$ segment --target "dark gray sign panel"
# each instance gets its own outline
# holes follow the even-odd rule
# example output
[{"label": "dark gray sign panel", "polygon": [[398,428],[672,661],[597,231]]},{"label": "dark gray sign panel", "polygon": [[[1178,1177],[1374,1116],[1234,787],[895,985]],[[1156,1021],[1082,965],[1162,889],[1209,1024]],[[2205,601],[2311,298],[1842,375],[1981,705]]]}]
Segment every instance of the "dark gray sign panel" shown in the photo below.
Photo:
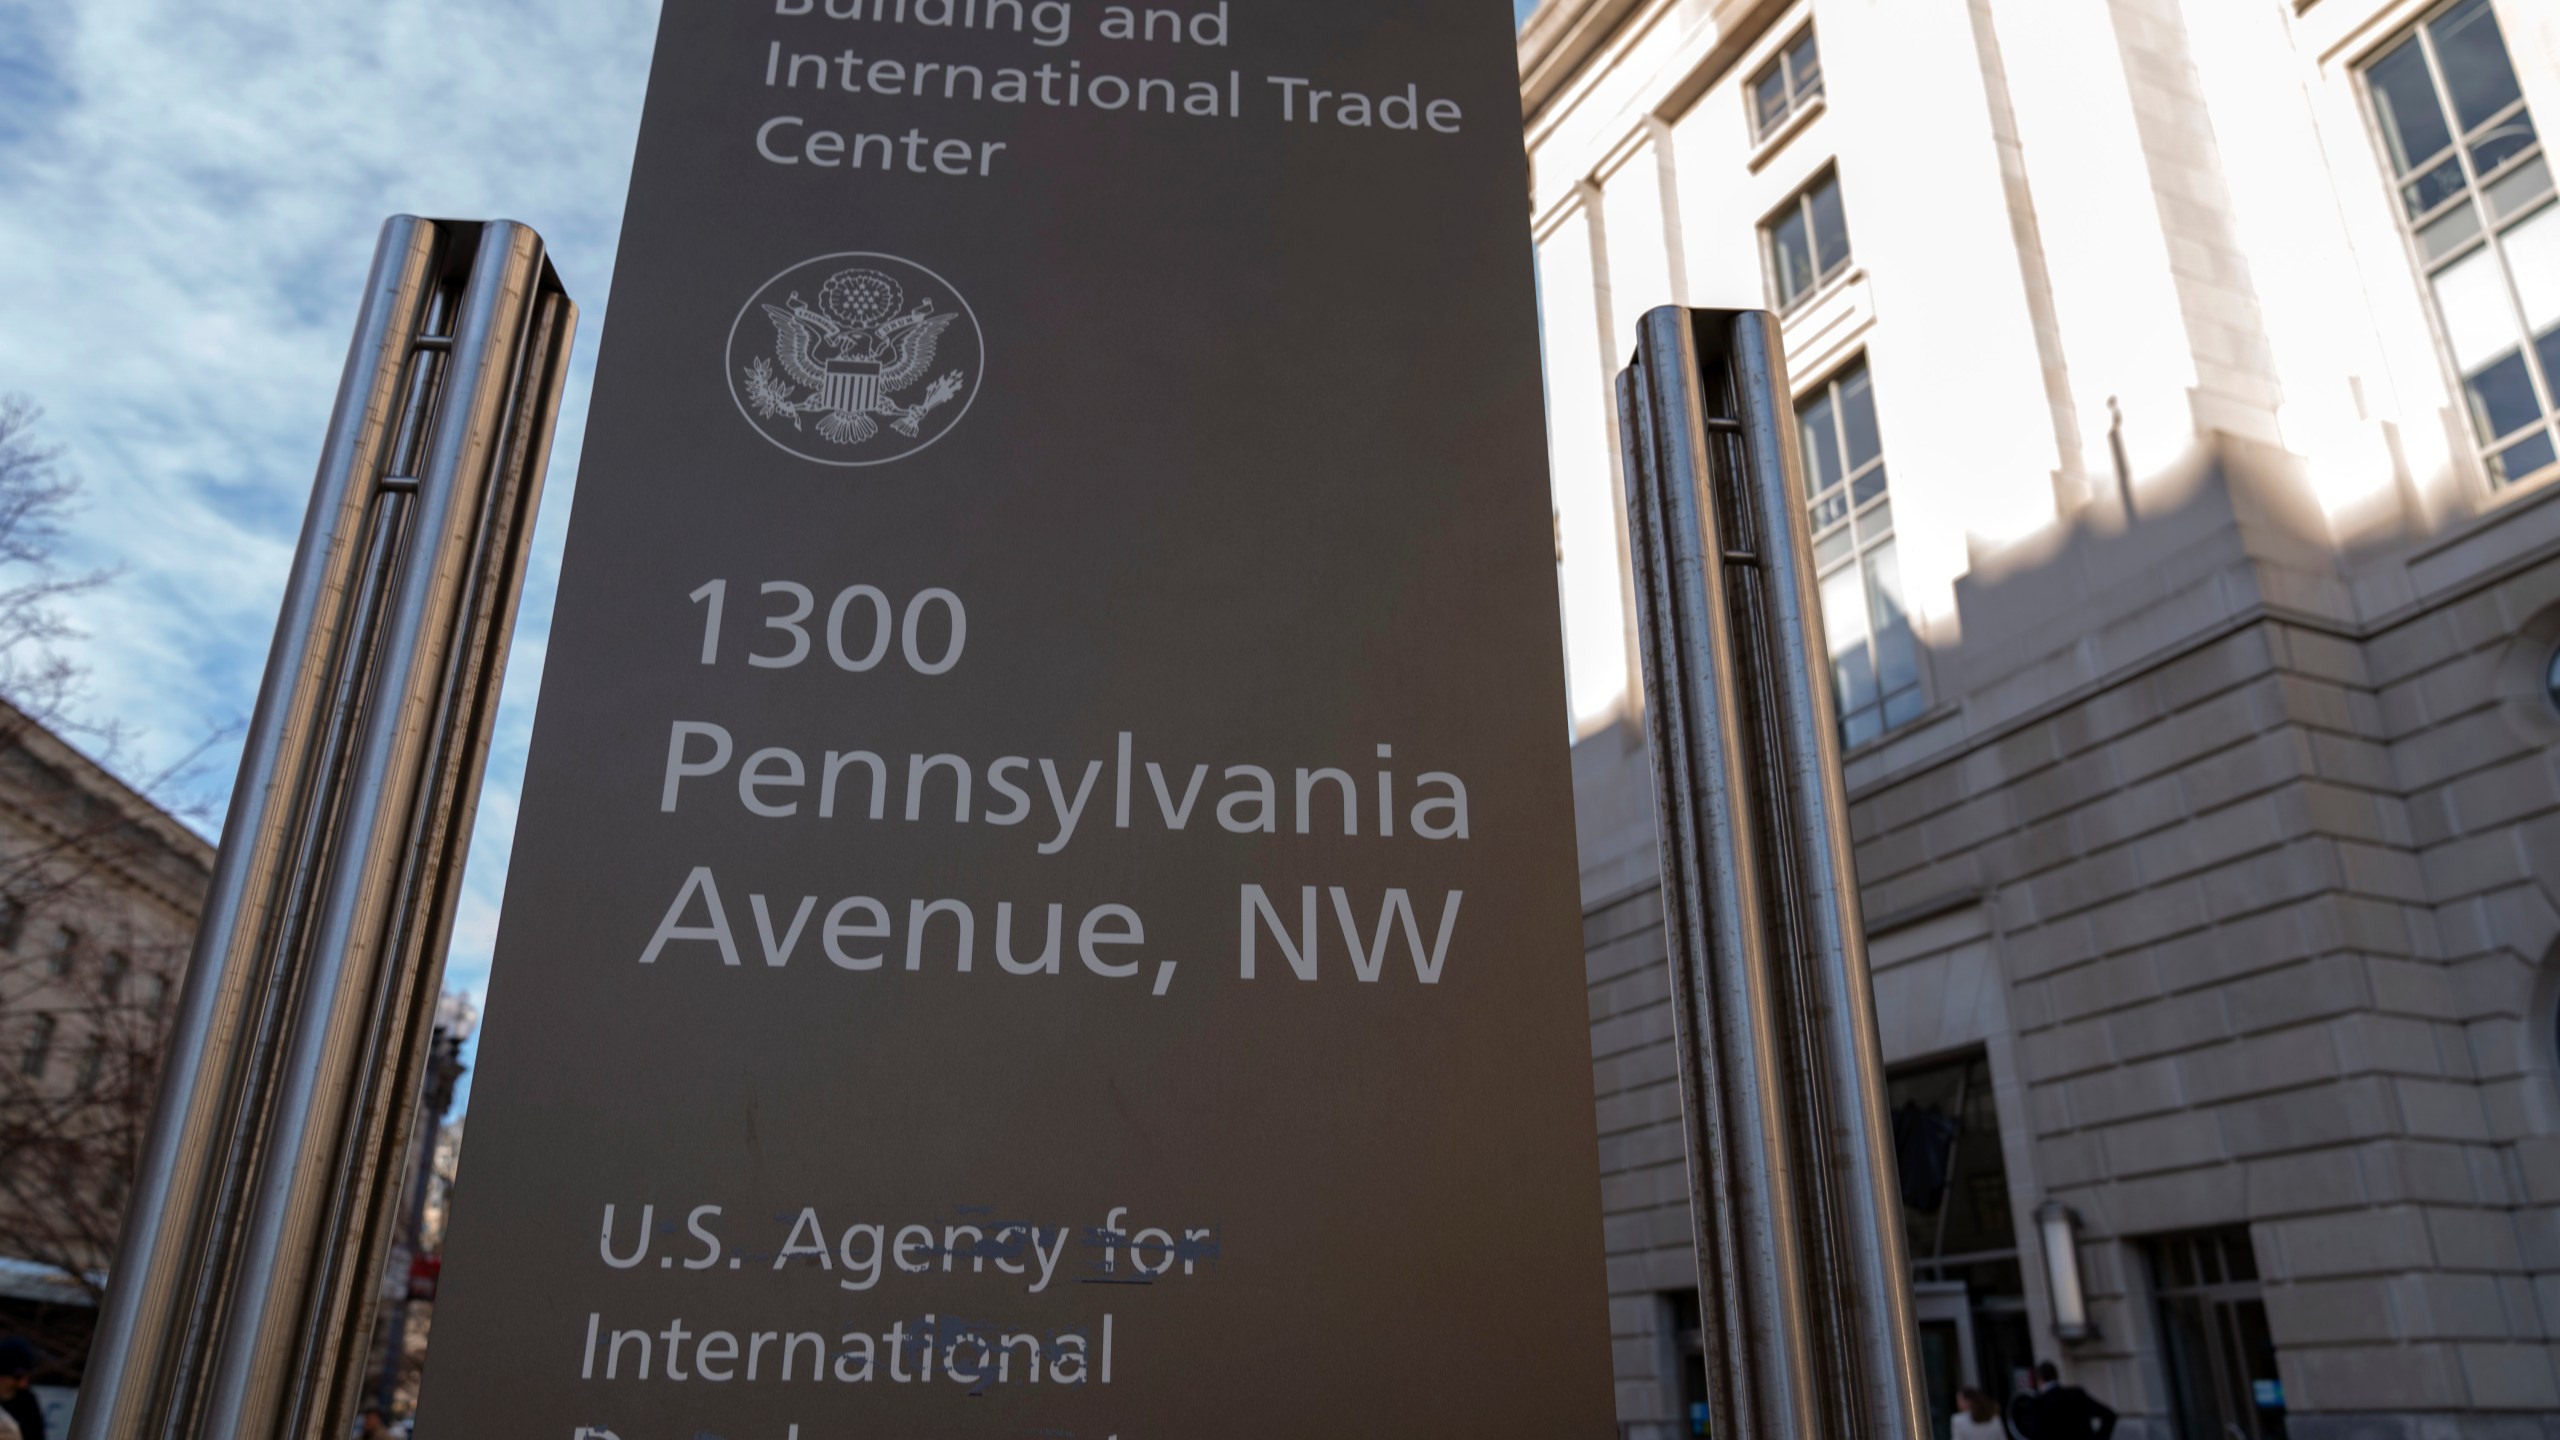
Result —
[{"label": "dark gray sign panel", "polygon": [[1611,1414],[1593,1114],[1538,363],[1511,31],[1490,0],[1182,0],[1159,7],[1001,0],[667,0],[513,860],[423,1419],[434,1437],[793,1440],[795,1436],[1600,1436]]}]

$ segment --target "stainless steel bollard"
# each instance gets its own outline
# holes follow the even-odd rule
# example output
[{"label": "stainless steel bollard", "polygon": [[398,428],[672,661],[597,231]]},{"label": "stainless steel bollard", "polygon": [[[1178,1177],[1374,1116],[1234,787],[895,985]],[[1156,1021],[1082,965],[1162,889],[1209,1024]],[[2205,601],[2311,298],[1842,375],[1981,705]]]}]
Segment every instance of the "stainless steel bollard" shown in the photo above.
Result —
[{"label": "stainless steel bollard", "polygon": [[332,1440],[346,1431],[370,1370],[372,1306],[391,1233],[473,815],[577,316],[535,233],[513,222],[442,222],[396,216],[383,229],[250,732],[75,1421],[74,1440]]},{"label": "stainless steel bollard", "polygon": [[1879,1050],[1795,436],[1777,320],[1766,312],[1660,308],[1642,318],[1640,347],[1617,386],[1680,1053],[1710,1406],[1717,1435],[1733,1440],[1919,1440],[1931,1432],[1921,1387]]}]

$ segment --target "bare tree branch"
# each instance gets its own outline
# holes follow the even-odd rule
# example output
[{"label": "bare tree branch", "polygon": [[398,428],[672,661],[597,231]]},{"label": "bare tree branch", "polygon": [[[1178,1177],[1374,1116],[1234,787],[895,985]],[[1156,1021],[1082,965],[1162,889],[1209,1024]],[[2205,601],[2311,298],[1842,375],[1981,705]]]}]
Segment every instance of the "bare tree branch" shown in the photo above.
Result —
[{"label": "bare tree branch", "polygon": [[[81,483],[34,434],[42,413],[24,397],[0,395],[0,1158],[0,1254],[48,1266],[99,1299],[157,1088],[161,1052],[210,868],[210,846],[62,737],[76,734],[92,752],[119,749],[120,731],[76,716],[85,670],[68,648],[81,638],[61,604],[110,581],[112,571],[68,571],[59,560]],[[72,1367],[85,1347],[86,1325],[74,1308],[57,1334],[32,1335],[52,1365]],[[166,770],[153,786],[189,782],[227,734],[215,731]]]},{"label": "bare tree branch", "polygon": [[111,570],[65,571],[59,563],[67,519],[77,511],[82,481],[60,467],[61,448],[41,443],[34,434],[43,412],[24,395],[0,395],[0,694],[24,714],[58,733],[79,733],[107,741],[118,738],[108,729],[80,723],[72,713],[86,670],[60,647],[82,637],[58,608],[60,602],[107,584],[115,575]]}]

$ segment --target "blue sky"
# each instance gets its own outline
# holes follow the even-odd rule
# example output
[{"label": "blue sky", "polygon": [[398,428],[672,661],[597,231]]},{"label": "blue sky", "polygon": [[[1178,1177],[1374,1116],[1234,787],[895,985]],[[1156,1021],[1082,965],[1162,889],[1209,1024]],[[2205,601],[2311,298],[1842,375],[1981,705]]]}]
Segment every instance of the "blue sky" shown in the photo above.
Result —
[{"label": "blue sky", "polygon": [[[48,410],[47,433],[87,482],[68,561],[119,569],[118,579],[72,606],[91,678],[83,712],[129,734],[109,760],[128,777],[148,778],[243,721],[251,708],[376,229],[389,213],[515,218],[538,228],[585,313],[474,843],[447,984],[476,993],[484,986],[574,476],[659,0],[0,0],[0,393],[24,393]],[[238,761],[236,733],[161,798],[217,811]]]},{"label": "blue sky", "polygon": [[[73,562],[119,567],[120,577],[73,607],[91,677],[85,713],[131,731],[113,761],[127,776],[149,777],[250,711],[377,227],[392,212],[523,219],[541,231],[586,314],[478,825],[448,983],[476,993],[483,985],[565,526],[658,0],[0,0],[0,392],[24,392],[48,410],[46,432],[86,481],[86,510],[73,528]],[[238,760],[234,738],[167,801],[220,800]]]}]

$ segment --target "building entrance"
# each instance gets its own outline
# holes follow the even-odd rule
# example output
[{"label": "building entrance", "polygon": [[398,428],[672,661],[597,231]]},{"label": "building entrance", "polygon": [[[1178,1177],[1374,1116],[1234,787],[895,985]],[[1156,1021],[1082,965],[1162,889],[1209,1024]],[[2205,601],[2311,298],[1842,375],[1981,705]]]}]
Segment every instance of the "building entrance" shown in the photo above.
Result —
[{"label": "building entrance", "polygon": [[1958,1389],[1979,1387],[2006,1405],[2013,1391],[2013,1375],[2034,1362],[2013,1210],[1990,1069],[1986,1056],[1976,1053],[1898,1070],[1889,1077],[1889,1098],[1933,1433],[1948,1437]]},{"label": "building entrance", "polygon": [[1916,1282],[1913,1288],[1921,1360],[1934,1431],[1943,1440],[1951,1434],[1951,1416],[1957,1409],[1957,1391],[1975,1383],[1980,1374],[1967,1285],[1962,1282]]}]

